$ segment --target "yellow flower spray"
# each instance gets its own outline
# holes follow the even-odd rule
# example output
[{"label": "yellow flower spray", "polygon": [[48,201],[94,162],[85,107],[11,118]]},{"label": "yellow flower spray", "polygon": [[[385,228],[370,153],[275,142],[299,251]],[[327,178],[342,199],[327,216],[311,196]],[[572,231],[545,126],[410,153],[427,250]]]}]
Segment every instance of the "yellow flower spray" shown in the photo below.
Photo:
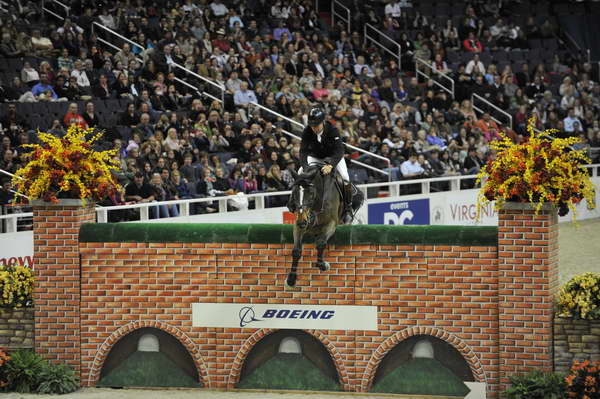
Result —
[{"label": "yellow flower spray", "polygon": [[595,189],[589,177],[588,171],[582,166],[591,162],[583,150],[573,150],[572,145],[581,142],[579,138],[552,138],[551,135],[557,131],[552,129],[537,133],[534,128],[536,118],[530,118],[528,124],[529,140],[521,144],[515,144],[504,134],[500,133],[501,139],[490,143],[490,148],[496,151],[496,158],[483,167],[477,177],[477,183],[483,182],[477,201],[477,219],[479,219],[481,207],[490,201],[495,201],[495,207],[498,211],[504,202],[509,201],[535,203],[536,214],[540,211],[544,203],[555,204],[564,215],[570,209],[573,213],[573,220],[576,220],[576,204],[585,199],[590,210],[594,208]]},{"label": "yellow flower spray", "polygon": [[102,136],[102,132],[96,132],[93,128],[85,129],[73,123],[64,138],[60,138],[47,133],[37,132],[41,144],[29,144],[24,146],[32,150],[28,155],[28,163],[17,171],[13,180],[13,184],[18,192],[27,196],[32,200],[39,199],[50,202],[57,202],[59,196],[100,201],[120,188],[111,172],[118,169],[117,165],[113,158],[116,153],[115,149],[104,151],[95,151],[92,146]]}]

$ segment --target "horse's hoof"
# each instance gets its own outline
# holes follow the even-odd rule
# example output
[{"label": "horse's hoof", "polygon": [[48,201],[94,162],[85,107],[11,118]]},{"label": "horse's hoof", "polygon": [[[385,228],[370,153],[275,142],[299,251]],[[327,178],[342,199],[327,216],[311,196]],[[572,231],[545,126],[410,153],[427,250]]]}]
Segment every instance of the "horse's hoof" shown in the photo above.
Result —
[{"label": "horse's hoof", "polygon": [[290,273],[287,278],[286,281],[286,285],[291,288],[295,287],[297,277],[296,273]]},{"label": "horse's hoof", "polygon": [[329,262],[324,261],[322,262],[317,262],[315,265],[316,268],[323,272],[327,271],[330,269],[330,265]]}]

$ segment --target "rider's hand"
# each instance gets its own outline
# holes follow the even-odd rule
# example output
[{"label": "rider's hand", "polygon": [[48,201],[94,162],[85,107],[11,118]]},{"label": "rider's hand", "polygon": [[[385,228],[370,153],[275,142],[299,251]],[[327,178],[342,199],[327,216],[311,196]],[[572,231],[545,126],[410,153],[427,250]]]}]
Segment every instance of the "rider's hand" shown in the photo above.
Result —
[{"label": "rider's hand", "polygon": [[332,165],[326,165],[321,168],[321,173],[322,171],[323,175],[327,175],[328,174],[332,171],[333,167]]}]

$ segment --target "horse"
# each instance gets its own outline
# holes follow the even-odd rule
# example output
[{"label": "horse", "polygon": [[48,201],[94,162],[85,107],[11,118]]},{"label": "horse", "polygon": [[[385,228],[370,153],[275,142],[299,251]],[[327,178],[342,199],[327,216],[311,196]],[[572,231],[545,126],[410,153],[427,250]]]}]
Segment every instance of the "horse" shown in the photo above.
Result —
[{"label": "horse", "polygon": [[[293,227],[294,247],[292,251],[292,265],[286,281],[287,287],[294,287],[297,279],[297,267],[302,254],[303,241],[306,236],[314,238],[317,251],[317,261],[314,266],[323,272],[329,270],[330,266],[324,259],[324,254],[327,243],[331,236],[335,233],[337,225],[341,222],[344,204],[342,198],[341,179],[335,170],[326,175],[322,174],[321,169],[324,164],[312,164],[298,179],[295,184],[301,185],[304,189],[304,194],[299,209],[296,213],[296,221]],[[362,204],[362,194],[359,190],[355,190],[353,205],[354,213]]]}]

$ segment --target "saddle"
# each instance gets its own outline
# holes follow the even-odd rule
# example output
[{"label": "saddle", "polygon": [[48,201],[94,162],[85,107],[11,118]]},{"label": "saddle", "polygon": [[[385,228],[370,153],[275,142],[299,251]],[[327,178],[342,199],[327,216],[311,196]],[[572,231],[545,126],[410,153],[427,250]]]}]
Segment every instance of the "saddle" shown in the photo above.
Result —
[{"label": "saddle", "polygon": [[[319,173],[322,165],[315,165],[310,167],[300,175],[299,174],[293,186],[298,186],[306,188],[308,187],[312,187],[315,175]],[[361,207],[364,201],[364,194],[352,183],[350,183],[352,187],[352,205],[353,213],[355,214],[357,210]],[[344,181],[340,174],[335,169],[331,172],[333,173],[335,187],[338,192],[343,203],[345,202],[344,187]],[[322,195],[318,197],[322,199],[319,204],[314,204],[313,209],[317,213],[322,211],[323,203]],[[320,190],[324,190],[323,186]]]}]

